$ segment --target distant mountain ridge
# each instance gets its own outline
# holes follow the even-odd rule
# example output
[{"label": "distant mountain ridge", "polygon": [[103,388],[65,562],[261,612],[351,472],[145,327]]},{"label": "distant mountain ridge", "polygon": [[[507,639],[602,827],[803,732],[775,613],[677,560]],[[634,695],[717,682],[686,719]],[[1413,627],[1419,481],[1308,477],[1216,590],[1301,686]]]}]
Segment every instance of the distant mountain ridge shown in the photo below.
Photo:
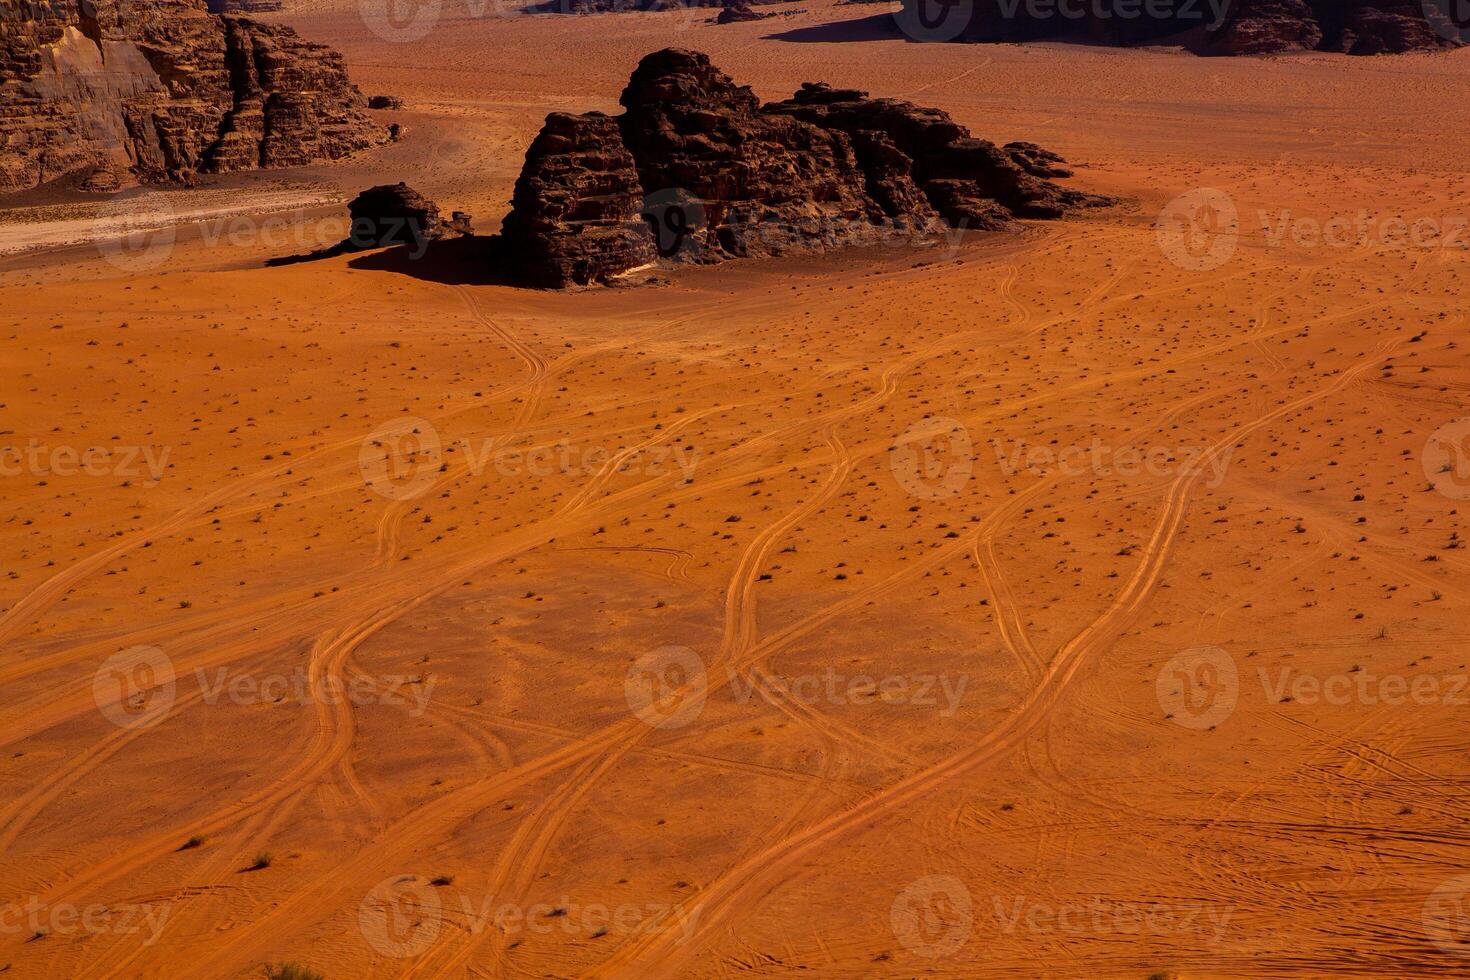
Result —
[{"label": "distant mountain ridge", "polygon": [[1425,51],[1456,47],[1470,41],[1470,22],[1460,10],[1461,0],[905,0],[897,19],[901,28],[916,40],[1009,42],[1052,39],[1075,39],[1126,46],[1177,38],[1187,47],[1203,55],[1261,54],[1316,50],[1362,55]]}]

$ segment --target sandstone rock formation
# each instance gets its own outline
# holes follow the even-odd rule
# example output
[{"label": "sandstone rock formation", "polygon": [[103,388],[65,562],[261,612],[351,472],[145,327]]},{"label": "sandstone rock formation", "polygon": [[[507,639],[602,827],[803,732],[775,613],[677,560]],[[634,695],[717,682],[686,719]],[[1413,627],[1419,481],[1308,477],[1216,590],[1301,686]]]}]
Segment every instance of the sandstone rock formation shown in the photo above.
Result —
[{"label": "sandstone rock formation", "polygon": [[657,256],[654,238],[640,214],[644,196],[632,156],[623,144],[616,120],[599,112],[580,115],[552,112],[528,151],[526,161],[514,189],[511,214],[504,221],[502,233],[514,277],[528,285],[550,288],[604,281],[621,272],[653,261]]},{"label": "sandstone rock formation", "polygon": [[1045,178],[1065,178],[1073,176],[1073,172],[1059,155],[1029,142],[1012,142],[1004,145],[1004,149],[1016,163],[1033,176]]},{"label": "sandstone rock formation", "polygon": [[231,13],[244,14],[278,12],[284,9],[282,0],[207,0],[209,10],[213,13]]},{"label": "sandstone rock formation", "polygon": [[[908,199],[932,204],[951,226],[990,229],[1008,227],[1012,217],[1055,218],[1089,202],[1086,195],[1057,186],[1033,174],[1019,161],[1027,158],[974,137],[942,111],[892,99],[873,99],[856,90],[835,90],[826,85],[807,83],[789,100],[767,106],[765,111],[787,113],[828,130],[841,131],[852,139],[860,164],[869,176],[877,172],[886,187],[897,181],[905,190],[898,200],[889,192],[875,194],[888,217],[903,216]],[[1033,156],[1061,160],[1036,148]],[[906,189],[914,185],[923,192],[917,198]]]},{"label": "sandstone rock formation", "polygon": [[759,12],[753,9],[749,0],[725,0],[723,7],[716,19],[717,23],[723,24],[754,21],[768,18],[772,14]]},{"label": "sandstone rock formation", "polygon": [[902,31],[917,40],[1019,41],[1066,38],[1129,46],[1169,40],[1204,55],[1261,54],[1320,49],[1351,54],[1380,54],[1448,48],[1470,42],[1470,20],[1456,18],[1459,0],[1233,0],[1163,0],[1157,7],[1126,0],[1062,0],[1038,4],[1029,0],[974,0],[974,4],[939,0],[906,0],[895,20]]},{"label": "sandstone rock formation", "polygon": [[1322,45],[1325,36],[1323,27],[1306,0],[1247,0],[1231,12],[1222,25],[1212,31],[1208,26],[1202,31],[1196,31],[1197,40],[1193,46],[1201,54],[1259,54],[1295,50],[1312,50]]},{"label": "sandstone rock formation", "polygon": [[1457,0],[1366,0],[1349,6],[1344,17],[1323,20],[1327,28],[1322,46],[1326,49],[1352,54],[1381,54],[1459,46],[1470,42],[1470,10]]},{"label": "sandstone rock formation", "polygon": [[363,97],[349,81],[340,54],[302,39],[290,29],[235,16],[209,14],[203,0],[52,0],[45,4],[0,0],[0,191],[23,189],[65,177],[76,177],[95,187],[136,179],[147,182],[188,181],[196,174],[299,165],[337,158],[387,140],[387,133],[366,115]]},{"label": "sandstone rock formation", "polygon": [[470,216],[462,212],[454,211],[450,220],[443,220],[437,205],[405,183],[375,186],[359,194],[349,205],[351,229],[345,245],[352,249],[361,249],[406,245],[420,251],[428,242],[473,234]]},{"label": "sandstone rock formation", "polygon": [[502,234],[516,277],[539,287],[601,282],[658,257],[701,262],[877,241],[897,229],[920,235],[950,227],[991,230],[1012,227],[1016,218],[1053,218],[1103,200],[1063,188],[1045,178],[1062,175],[1061,159],[1028,143],[1002,148],[973,136],[941,111],[808,82],[792,99],[762,106],[749,87],[738,86],[699,52],[665,48],[642,59],[621,97],[622,116],[551,114],[528,154]]}]

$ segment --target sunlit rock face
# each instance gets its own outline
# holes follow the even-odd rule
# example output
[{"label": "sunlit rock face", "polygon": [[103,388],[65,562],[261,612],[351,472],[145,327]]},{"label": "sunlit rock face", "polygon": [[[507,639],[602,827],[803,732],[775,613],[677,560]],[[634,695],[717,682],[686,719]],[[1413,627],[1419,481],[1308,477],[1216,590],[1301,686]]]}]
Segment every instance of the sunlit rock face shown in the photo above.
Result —
[{"label": "sunlit rock face", "polygon": [[367,116],[365,100],[349,80],[340,54],[302,39],[293,30],[240,17],[211,14],[203,0],[55,0],[47,4],[0,0],[0,190],[24,189],[62,178],[78,178],[98,187],[123,183],[187,181],[197,174],[294,165],[338,158],[387,140],[387,133]]}]

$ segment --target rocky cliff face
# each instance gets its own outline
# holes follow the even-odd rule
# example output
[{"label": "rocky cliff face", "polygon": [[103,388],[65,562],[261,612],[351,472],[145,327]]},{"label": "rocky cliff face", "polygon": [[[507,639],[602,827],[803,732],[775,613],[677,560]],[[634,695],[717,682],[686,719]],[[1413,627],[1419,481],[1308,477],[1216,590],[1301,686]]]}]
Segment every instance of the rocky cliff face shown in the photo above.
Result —
[{"label": "rocky cliff face", "polygon": [[[1045,179],[1039,163],[1060,164],[1060,158],[1032,144],[1012,144],[1005,148],[975,137],[941,111],[893,99],[872,99],[859,90],[835,90],[826,85],[807,83],[792,99],[765,107],[767,112],[787,114],[850,138],[870,193],[887,217],[922,216],[927,202],[953,227],[1002,228],[1011,224],[1011,218],[1056,218],[1091,201],[1085,194],[1067,190]],[[1045,176],[1070,175],[1063,169],[1055,169]]]},{"label": "rocky cliff face", "polygon": [[750,88],[737,85],[699,52],[667,48],[643,58],[621,97],[622,116],[552,114],[530,149],[502,235],[519,279],[532,285],[561,286],[603,281],[658,257],[703,262],[875,241],[898,229],[920,234],[950,226],[983,230],[1010,227],[1018,217],[1052,218],[1102,200],[1062,188],[1046,178],[1061,174],[1060,159],[1029,143],[1003,148],[973,137],[941,111],[810,83],[789,100],[762,106]]},{"label": "rocky cliff face", "polygon": [[1155,4],[1140,4],[1133,0],[976,0],[973,4],[936,0],[907,0],[896,18],[899,28],[917,40],[1017,41],[1072,38],[1119,45],[1134,45],[1170,40],[1204,55],[1261,54],[1315,49],[1363,55],[1453,48],[1470,41],[1470,20],[1456,19],[1459,0],[1160,0]]},{"label": "rocky cliff face", "polygon": [[244,14],[278,12],[282,10],[284,6],[282,0],[207,0],[208,8],[212,13],[231,13]]},{"label": "rocky cliff face", "polygon": [[1352,54],[1379,54],[1462,46],[1470,42],[1470,11],[1457,0],[1365,0],[1348,6],[1341,17],[1323,14],[1325,48]]},{"label": "rocky cliff face", "polygon": [[530,286],[552,288],[603,281],[622,272],[653,261],[657,256],[655,240],[640,214],[644,197],[633,157],[623,143],[616,120],[600,113],[582,114],[552,113],[532,145],[514,190],[512,211],[503,224],[502,234],[516,279]]},{"label": "rocky cliff face", "polygon": [[0,191],[26,188],[64,177],[81,177],[99,189],[136,179],[147,182],[186,181],[196,174],[293,165],[338,158],[387,140],[387,133],[366,116],[364,99],[348,79],[341,57],[330,49],[303,40],[292,30],[234,16],[209,14],[203,0],[53,0],[43,5],[21,0],[0,0]]}]

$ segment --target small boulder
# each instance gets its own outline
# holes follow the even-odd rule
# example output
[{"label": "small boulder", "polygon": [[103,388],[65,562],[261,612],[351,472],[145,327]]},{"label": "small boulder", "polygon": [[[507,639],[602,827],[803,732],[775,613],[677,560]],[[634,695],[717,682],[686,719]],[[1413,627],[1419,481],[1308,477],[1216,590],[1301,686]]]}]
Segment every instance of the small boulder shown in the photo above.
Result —
[{"label": "small boulder", "polygon": [[78,186],[80,190],[89,193],[110,194],[121,190],[125,183],[130,183],[114,167],[98,167],[80,179]]},{"label": "small boulder", "polygon": [[441,218],[437,204],[402,182],[395,185],[380,185],[362,192],[349,205],[351,228],[346,244],[352,251],[393,246],[409,246],[421,252],[429,242],[472,234],[471,217],[463,212],[454,212],[450,221]]},{"label": "small boulder", "polygon": [[767,18],[770,14],[757,12],[752,7],[748,0],[726,0],[722,9],[716,19],[716,24],[722,24],[755,21]]},{"label": "small boulder", "polygon": [[1029,174],[1043,178],[1065,178],[1073,176],[1073,172],[1062,157],[1031,142],[1011,142],[1004,145],[1003,149],[1010,155],[1013,161]]}]

